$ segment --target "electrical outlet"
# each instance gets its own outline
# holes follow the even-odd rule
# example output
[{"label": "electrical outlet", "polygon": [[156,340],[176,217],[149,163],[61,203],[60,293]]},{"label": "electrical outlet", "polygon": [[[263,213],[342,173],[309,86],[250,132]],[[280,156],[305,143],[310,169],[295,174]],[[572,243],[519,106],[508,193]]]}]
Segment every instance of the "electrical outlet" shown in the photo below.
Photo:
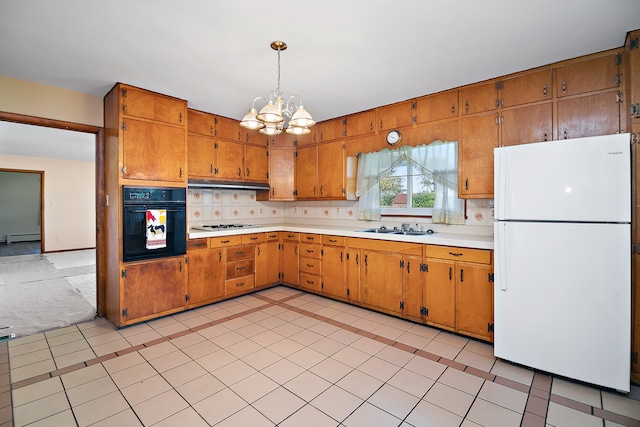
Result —
[{"label": "electrical outlet", "polygon": [[298,207],[294,207],[294,213],[296,213],[297,215],[298,211]]},{"label": "electrical outlet", "polygon": [[262,214],[263,214],[263,208],[259,208],[259,213]]},{"label": "electrical outlet", "polygon": [[491,207],[493,208],[490,208],[490,218],[493,218],[491,219],[495,218],[495,208]]}]

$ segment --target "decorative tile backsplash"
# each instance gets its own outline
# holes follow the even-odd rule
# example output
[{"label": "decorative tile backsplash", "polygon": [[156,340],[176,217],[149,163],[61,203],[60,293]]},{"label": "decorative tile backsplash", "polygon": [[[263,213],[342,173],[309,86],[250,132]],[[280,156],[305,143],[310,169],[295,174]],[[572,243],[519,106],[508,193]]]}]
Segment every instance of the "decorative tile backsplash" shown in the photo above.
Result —
[{"label": "decorative tile backsplash", "polygon": [[[256,200],[256,192],[252,190],[236,190],[201,188],[188,188],[188,217],[190,225],[200,225],[214,223],[267,223],[303,220],[339,220],[344,226],[354,221],[354,226],[358,227],[358,201],[310,201],[288,202],[268,202]],[[468,199],[467,204],[467,218],[464,225],[491,227],[494,221],[492,215],[493,207],[489,200],[481,199]],[[424,219],[423,223],[429,223],[431,219]],[[403,218],[398,218],[398,222],[407,221]],[[394,221],[390,219],[386,222],[393,223]]]}]

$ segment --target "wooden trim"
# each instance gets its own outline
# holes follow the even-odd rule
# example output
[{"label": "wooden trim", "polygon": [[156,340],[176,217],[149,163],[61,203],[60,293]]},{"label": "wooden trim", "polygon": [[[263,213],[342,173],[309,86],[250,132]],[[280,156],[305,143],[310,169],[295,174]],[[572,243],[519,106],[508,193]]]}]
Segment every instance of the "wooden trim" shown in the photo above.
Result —
[{"label": "wooden trim", "polygon": [[7,112],[0,111],[0,121],[4,121],[54,128],[89,133],[98,134],[102,128],[96,126],[77,123],[44,118]]}]

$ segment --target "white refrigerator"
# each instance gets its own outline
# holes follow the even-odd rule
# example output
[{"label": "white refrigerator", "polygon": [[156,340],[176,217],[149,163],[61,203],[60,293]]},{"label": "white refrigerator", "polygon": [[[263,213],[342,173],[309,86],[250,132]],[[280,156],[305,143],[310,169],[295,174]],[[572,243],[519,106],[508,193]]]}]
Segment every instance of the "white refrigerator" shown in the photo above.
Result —
[{"label": "white refrigerator", "polygon": [[497,357],[543,371],[628,393],[630,386],[631,288],[631,163],[629,134],[612,135],[502,147],[494,149],[495,220],[494,229],[494,352]]}]

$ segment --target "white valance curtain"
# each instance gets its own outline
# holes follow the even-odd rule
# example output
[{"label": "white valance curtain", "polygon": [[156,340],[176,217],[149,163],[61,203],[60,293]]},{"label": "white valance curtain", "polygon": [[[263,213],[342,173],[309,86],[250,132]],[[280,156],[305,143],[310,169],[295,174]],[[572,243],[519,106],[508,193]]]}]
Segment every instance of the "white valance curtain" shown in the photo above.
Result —
[{"label": "white valance curtain", "polygon": [[358,218],[362,220],[377,220],[381,219],[380,204],[380,179],[387,176],[403,162],[431,178],[435,183],[436,191],[432,219],[433,223],[464,224],[464,218],[463,201],[457,198],[457,142],[450,142],[434,141],[433,143],[416,147],[405,146],[392,150],[386,149],[376,152],[359,155],[356,194],[359,198],[359,207]]}]

